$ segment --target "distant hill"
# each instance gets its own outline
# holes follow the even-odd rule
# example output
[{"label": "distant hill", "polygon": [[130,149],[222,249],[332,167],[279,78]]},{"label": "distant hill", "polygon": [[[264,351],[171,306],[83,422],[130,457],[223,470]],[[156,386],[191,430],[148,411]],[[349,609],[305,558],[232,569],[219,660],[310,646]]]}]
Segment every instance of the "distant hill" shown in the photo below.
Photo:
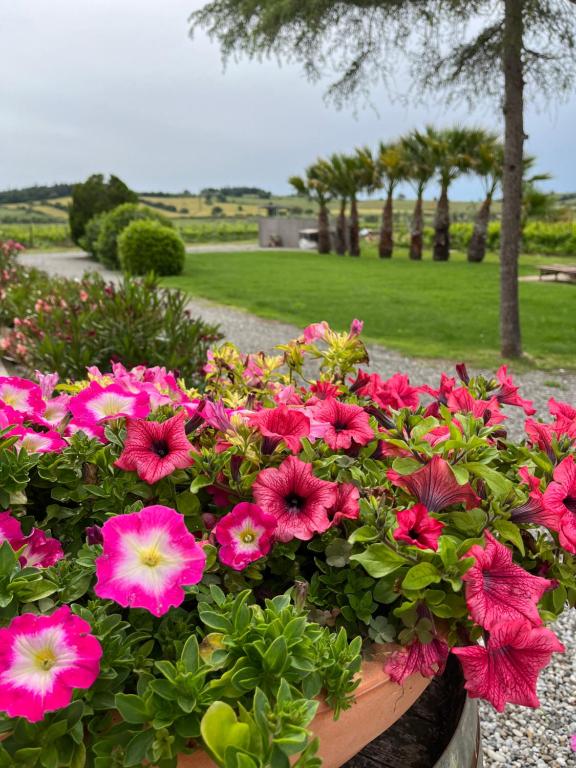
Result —
[{"label": "distant hill", "polygon": [[61,197],[66,197],[72,194],[73,184],[62,183],[61,184],[45,185],[37,185],[30,187],[0,191],[0,204],[21,203],[27,203],[57,199]]}]

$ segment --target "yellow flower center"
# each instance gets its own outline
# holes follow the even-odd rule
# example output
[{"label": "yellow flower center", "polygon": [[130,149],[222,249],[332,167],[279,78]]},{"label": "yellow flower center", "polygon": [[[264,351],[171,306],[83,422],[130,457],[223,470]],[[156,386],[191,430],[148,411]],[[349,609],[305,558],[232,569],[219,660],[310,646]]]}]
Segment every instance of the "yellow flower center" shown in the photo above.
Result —
[{"label": "yellow flower center", "polygon": [[163,557],[156,547],[149,547],[151,548],[143,549],[140,553],[140,559],[142,564],[151,568],[159,566],[163,562]]},{"label": "yellow flower center", "polygon": [[44,648],[36,653],[34,659],[37,666],[40,670],[44,671],[48,671],[56,664],[57,660],[53,650],[50,648]]},{"label": "yellow flower center", "polygon": [[246,529],[240,534],[240,538],[243,543],[247,544],[252,543],[256,539],[256,535],[254,531],[250,529]]}]

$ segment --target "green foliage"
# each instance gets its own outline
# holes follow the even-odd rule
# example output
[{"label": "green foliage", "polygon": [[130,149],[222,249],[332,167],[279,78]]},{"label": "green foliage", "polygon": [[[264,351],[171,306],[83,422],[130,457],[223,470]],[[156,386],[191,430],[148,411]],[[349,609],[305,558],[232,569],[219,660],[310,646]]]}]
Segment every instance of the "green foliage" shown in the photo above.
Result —
[{"label": "green foliage", "polygon": [[14,239],[21,243],[28,248],[42,248],[60,246],[68,247],[72,244],[69,226],[61,224],[34,224],[26,225],[21,223],[15,224],[4,224],[3,221],[0,225],[0,239]]},{"label": "green foliage", "polygon": [[110,210],[124,203],[138,203],[138,196],[125,185],[118,177],[111,175],[107,182],[102,174],[93,174],[85,182],[74,185],[72,196],[72,201],[69,208],[69,220],[72,239],[75,243],[80,244],[80,240],[85,233],[86,226],[90,219],[97,214]]},{"label": "green foliage", "polygon": [[121,234],[118,240],[118,248],[120,263],[125,273],[133,275],[143,275],[151,271],[159,276],[176,275],[181,273],[184,265],[185,257],[185,246],[180,236],[172,230],[155,221],[133,221]]},{"label": "green foliage", "polygon": [[145,220],[155,221],[170,229],[174,226],[167,217],[158,212],[134,203],[125,203],[104,214],[99,222],[97,240],[93,253],[107,268],[116,269],[120,266],[118,254],[118,240],[120,235],[128,225],[134,221]]},{"label": "green foliage", "polygon": [[83,236],[79,240],[79,246],[93,256],[97,256],[97,245],[106,213],[101,213],[95,215],[87,222]]}]

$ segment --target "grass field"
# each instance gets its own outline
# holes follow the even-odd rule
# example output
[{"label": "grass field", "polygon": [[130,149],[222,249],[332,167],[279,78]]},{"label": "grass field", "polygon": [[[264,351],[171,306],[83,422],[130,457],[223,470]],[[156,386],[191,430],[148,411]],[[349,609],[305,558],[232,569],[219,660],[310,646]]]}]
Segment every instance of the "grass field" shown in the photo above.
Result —
[{"label": "grass field", "polygon": [[[166,279],[167,284],[218,302],[244,308],[253,313],[290,322],[299,326],[325,319],[336,329],[346,329],[354,317],[363,318],[365,335],[369,339],[411,355],[469,361],[478,365],[494,366],[499,362],[498,319],[499,272],[497,256],[491,253],[483,264],[468,264],[461,253],[454,253],[449,263],[435,263],[428,258],[421,262],[409,262],[405,249],[398,249],[391,261],[378,260],[374,246],[367,246],[361,259],[296,251],[189,254],[182,277]],[[576,285],[522,282],[520,288],[526,365],[548,368],[576,368]],[[526,256],[521,261],[521,274],[536,273],[535,266],[542,259]]]}]

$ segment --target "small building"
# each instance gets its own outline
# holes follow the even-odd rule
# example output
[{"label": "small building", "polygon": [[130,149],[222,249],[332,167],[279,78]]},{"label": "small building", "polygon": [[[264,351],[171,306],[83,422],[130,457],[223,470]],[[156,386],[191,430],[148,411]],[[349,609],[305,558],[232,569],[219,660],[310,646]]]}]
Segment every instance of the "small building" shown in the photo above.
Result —
[{"label": "small building", "polygon": [[262,217],[258,219],[259,231],[259,245],[264,248],[269,247],[299,248],[300,234],[303,230],[311,230],[317,228],[317,218],[309,218],[273,217]]}]

